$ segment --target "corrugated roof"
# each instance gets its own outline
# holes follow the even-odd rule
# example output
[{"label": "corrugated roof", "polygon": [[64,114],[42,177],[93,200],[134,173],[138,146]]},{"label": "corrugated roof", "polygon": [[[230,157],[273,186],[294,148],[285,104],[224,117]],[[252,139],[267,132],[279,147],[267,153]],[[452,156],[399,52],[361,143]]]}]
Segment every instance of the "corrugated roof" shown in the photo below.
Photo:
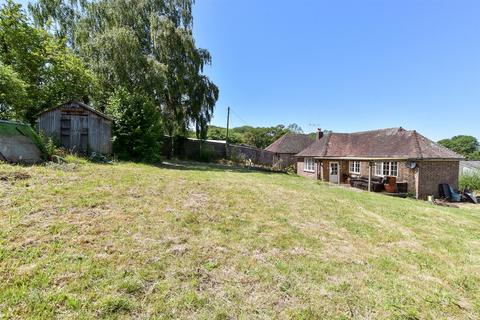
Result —
[{"label": "corrugated roof", "polygon": [[297,154],[297,156],[305,156],[335,158],[351,158],[380,159],[384,158],[401,159],[463,159],[462,156],[432,141],[418,133],[414,130],[410,131],[400,127],[352,133],[326,133],[322,139],[316,141],[308,147]]},{"label": "corrugated roof", "polygon": [[307,147],[315,141],[309,136],[305,134],[287,133],[268,146],[265,150],[276,153],[295,154],[299,152]]}]

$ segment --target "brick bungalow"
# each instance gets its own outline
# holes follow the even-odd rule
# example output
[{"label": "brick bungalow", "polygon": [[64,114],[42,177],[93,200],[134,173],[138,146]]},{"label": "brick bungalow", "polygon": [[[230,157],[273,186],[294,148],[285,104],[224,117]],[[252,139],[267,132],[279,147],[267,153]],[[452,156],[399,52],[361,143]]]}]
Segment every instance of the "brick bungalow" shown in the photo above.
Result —
[{"label": "brick bungalow", "polygon": [[407,182],[408,193],[412,194],[419,199],[425,199],[429,194],[438,197],[438,183],[448,183],[456,188],[458,186],[459,162],[463,158],[454,152],[428,139],[415,131],[406,130],[400,127],[353,133],[345,133],[323,132],[319,129],[314,143],[297,154],[297,173],[302,176],[334,183],[345,183],[349,177],[367,176],[374,177],[395,176],[398,182]]},{"label": "brick bungalow", "polygon": [[282,168],[286,168],[290,165],[296,165],[296,159],[295,155],[306,148],[314,142],[314,140],[311,136],[304,134],[291,133],[287,133],[275,141],[264,150],[274,152],[273,161],[274,165]]}]

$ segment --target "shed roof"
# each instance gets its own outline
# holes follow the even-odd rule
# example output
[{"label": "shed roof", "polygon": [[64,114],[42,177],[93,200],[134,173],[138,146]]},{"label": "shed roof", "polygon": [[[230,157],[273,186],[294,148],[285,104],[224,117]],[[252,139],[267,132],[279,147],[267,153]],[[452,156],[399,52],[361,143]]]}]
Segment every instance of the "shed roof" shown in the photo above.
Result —
[{"label": "shed roof", "polygon": [[400,127],[352,133],[326,133],[321,139],[317,140],[308,147],[297,154],[297,156],[308,156],[322,158],[352,158],[375,159],[433,159],[462,160],[462,156],[434,142],[423,136],[414,130],[412,131]]},{"label": "shed roof", "polygon": [[265,150],[270,151],[276,153],[295,154],[299,152],[307,147],[315,141],[310,136],[305,134],[287,133],[278,139],[268,146]]},{"label": "shed roof", "polygon": [[105,114],[82,102],[73,100],[51,108],[45,110],[37,114],[37,117],[43,114],[62,107],[67,106],[77,105],[78,106],[92,112],[105,119],[110,121],[114,120]]}]

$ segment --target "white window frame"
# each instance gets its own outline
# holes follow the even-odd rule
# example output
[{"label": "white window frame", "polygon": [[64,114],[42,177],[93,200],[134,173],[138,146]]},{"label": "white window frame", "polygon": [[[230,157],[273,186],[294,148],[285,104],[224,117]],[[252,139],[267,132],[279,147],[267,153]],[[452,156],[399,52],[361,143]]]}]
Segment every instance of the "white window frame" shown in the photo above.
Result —
[{"label": "white window frame", "polygon": [[361,170],[361,162],[356,160],[352,161],[349,161],[349,172],[353,174],[360,174]]},{"label": "white window frame", "polygon": [[398,177],[398,162],[396,161],[387,161],[383,162],[375,162],[374,172],[376,176],[384,177],[387,176],[391,176]]},{"label": "white window frame", "polygon": [[307,158],[304,158],[304,171],[307,172],[315,172],[315,163],[314,158],[309,157],[305,157]]}]

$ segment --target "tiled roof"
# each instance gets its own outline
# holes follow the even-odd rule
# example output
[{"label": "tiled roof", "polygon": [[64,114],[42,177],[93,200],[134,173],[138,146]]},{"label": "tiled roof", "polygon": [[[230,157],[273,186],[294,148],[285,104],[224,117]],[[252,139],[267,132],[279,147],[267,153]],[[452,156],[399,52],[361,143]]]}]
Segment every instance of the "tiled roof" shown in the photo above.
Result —
[{"label": "tiled roof", "polygon": [[297,156],[305,156],[333,158],[353,158],[376,159],[388,158],[397,159],[462,159],[462,156],[436,143],[421,135],[414,130],[412,131],[406,130],[400,127],[353,133],[326,133],[321,139],[317,140],[308,147],[297,154]]},{"label": "tiled roof", "polygon": [[305,134],[287,133],[267,147],[265,150],[277,153],[295,154],[299,152],[307,147],[315,141],[309,136]]}]

